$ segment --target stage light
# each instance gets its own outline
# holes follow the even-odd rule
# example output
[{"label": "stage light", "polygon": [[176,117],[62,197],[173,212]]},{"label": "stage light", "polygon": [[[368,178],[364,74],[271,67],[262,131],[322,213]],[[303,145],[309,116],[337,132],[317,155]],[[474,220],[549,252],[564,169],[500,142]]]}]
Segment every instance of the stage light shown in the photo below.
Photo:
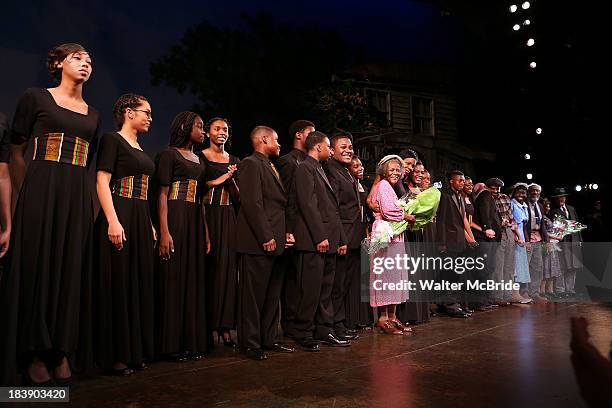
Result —
[{"label": "stage light", "polygon": [[599,188],[598,184],[593,184],[592,187],[593,190],[597,190]]},{"label": "stage light", "polygon": [[523,22],[523,25],[528,26],[532,23],[529,21],[531,20],[527,19]]},{"label": "stage light", "polygon": [[520,25],[519,24],[515,24],[513,27],[514,32],[515,31],[518,31],[520,29]]},{"label": "stage light", "polygon": [[511,13],[515,13],[517,11],[518,7],[515,5],[511,5],[510,7],[510,11]]},{"label": "stage light", "polygon": [[542,128],[537,128],[536,130],[536,134],[542,134],[543,130],[542,132]]},{"label": "stage light", "polygon": [[533,174],[529,173],[526,175],[526,177],[528,180],[532,180],[533,178]]},{"label": "stage light", "polygon": [[582,190],[582,186],[578,185],[576,185],[575,189],[578,193],[579,192]]},{"label": "stage light", "polygon": [[533,38],[529,38],[531,39],[528,39],[527,44],[527,46],[531,47],[532,46],[535,44],[535,40]]},{"label": "stage light", "polygon": [[530,5],[531,4],[527,1],[523,3],[521,7],[525,10],[529,9]]},{"label": "stage light", "polygon": [[525,160],[530,160],[531,158],[530,154],[525,154],[524,156]]},{"label": "stage light", "polygon": [[537,66],[536,62],[534,61],[533,61],[529,64],[530,68],[535,69]]}]

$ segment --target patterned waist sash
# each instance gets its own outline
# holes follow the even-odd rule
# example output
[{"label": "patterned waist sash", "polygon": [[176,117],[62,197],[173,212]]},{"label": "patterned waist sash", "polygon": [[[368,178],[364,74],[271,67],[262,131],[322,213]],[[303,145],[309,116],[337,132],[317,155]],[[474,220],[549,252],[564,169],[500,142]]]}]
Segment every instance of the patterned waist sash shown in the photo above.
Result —
[{"label": "patterned waist sash", "polygon": [[194,203],[196,202],[197,188],[197,180],[191,179],[181,180],[173,182],[170,187],[168,199],[171,200],[179,200]]},{"label": "patterned waist sash", "polygon": [[89,142],[78,137],[67,136],[63,133],[49,133],[44,136],[35,137],[33,160],[40,160],[51,161],[85,167],[87,163],[87,159],[89,148]]},{"label": "patterned waist sash", "polygon": [[112,185],[112,193],[118,196],[126,198],[133,198],[147,201],[148,195],[149,175],[138,175],[136,176],[130,176],[115,180]]},{"label": "patterned waist sash", "polygon": [[204,203],[207,205],[232,205],[231,199],[228,188],[223,186],[221,187],[214,187],[208,190],[204,198]]}]

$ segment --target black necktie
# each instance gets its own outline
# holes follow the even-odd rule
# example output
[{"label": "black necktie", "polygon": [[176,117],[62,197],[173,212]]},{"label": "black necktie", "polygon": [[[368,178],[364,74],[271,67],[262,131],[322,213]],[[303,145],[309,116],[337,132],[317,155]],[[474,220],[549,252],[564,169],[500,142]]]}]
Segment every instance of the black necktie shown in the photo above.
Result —
[{"label": "black necktie", "polygon": [[540,225],[541,216],[540,212],[538,206],[539,208],[538,202],[534,203],[534,209],[536,224]]},{"label": "black necktie", "polygon": [[355,177],[354,178],[348,169],[349,168],[345,168],[346,171],[348,176],[351,181],[353,188],[355,194],[358,200],[358,202],[360,202],[359,191],[358,183]]},{"label": "black necktie", "polygon": [[458,192],[456,192],[455,195],[457,203],[458,206],[460,211],[463,215],[464,212],[464,209],[463,204],[460,193]]},{"label": "black necktie", "polygon": [[327,184],[331,187],[331,185],[322,167],[320,165],[317,169]]},{"label": "black necktie", "polygon": [[567,219],[569,219],[569,213],[565,205],[564,207],[563,205],[562,209],[564,214]]}]

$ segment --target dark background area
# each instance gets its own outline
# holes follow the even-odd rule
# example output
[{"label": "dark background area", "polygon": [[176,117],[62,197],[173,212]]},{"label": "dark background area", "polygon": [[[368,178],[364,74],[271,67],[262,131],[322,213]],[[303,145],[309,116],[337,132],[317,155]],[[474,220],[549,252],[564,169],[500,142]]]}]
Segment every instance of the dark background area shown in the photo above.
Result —
[{"label": "dark background area", "polygon": [[[603,13],[598,2],[532,1],[529,9],[510,13],[509,6],[514,2],[442,0],[422,1],[311,1],[304,4],[276,1],[226,1],[125,2],[121,1],[89,2],[61,1],[3,2],[3,23],[0,29],[1,81],[0,110],[11,116],[20,94],[29,86],[48,87],[53,86],[45,69],[45,55],[52,46],[65,42],[79,42],[91,51],[95,70],[85,89],[85,99],[102,113],[105,130],[112,130],[112,106],[118,96],[129,91],[147,96],[153,108],[154,121],[150,133],[140,138],[146,151],[153,155],[165,146],[172,117],[181,110],[198,109],[206,119],[218,115],[229,118],[234,130],[231,151],[242,157],[249,152],[248,131],[257,124],[268,124],[278,130],[284,150],[290,147],[286,129],[294,119],[312,117],[300,97],[303,91],[330,82],[332,75],[361,62],[400,61],[454,66],[458,113],[458,138],[462,143],[496,153],[496,162],[477,167],[476,179],[499,175],[508,183],[525,180],[527,172],[548,191],[558,185],[574,190],[574,186],[598,183],[600,190],[575,192],[570,199],[585,212],[595,198],[609,195],[606,142],[603,123],[608,95],[604,88],[607,77]],[[193,52],[177,56],[172,47],[180,44]],[[515,32],[511,27],[527,18],[532,22]],[[534,48],[524,46],[530,36],[537,40]],[[528,67],[532,59],[538,64],[534,71]],[[537,127],[544,129],[541,135],[534,133]],[[532,160],[523,159],[528,152]]]}]

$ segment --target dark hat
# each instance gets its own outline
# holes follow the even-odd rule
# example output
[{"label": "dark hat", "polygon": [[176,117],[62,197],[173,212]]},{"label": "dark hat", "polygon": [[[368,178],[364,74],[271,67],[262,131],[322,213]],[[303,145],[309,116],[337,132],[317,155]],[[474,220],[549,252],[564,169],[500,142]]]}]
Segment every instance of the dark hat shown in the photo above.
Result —
[{"label": "dark hat", "polygon": [[569,195],[564,188],[555,188],[554,190],[553,188],[552,195],[551,193],[550,197],[556,197],[567,196]]},{"label": "dark hat", "polygon": [[504,186],[504,182],[501,179],[497,178],[493,177],[495,178],[491,178],[486,181],[485,184],[488,187],[500,187],[500,188]]}]

